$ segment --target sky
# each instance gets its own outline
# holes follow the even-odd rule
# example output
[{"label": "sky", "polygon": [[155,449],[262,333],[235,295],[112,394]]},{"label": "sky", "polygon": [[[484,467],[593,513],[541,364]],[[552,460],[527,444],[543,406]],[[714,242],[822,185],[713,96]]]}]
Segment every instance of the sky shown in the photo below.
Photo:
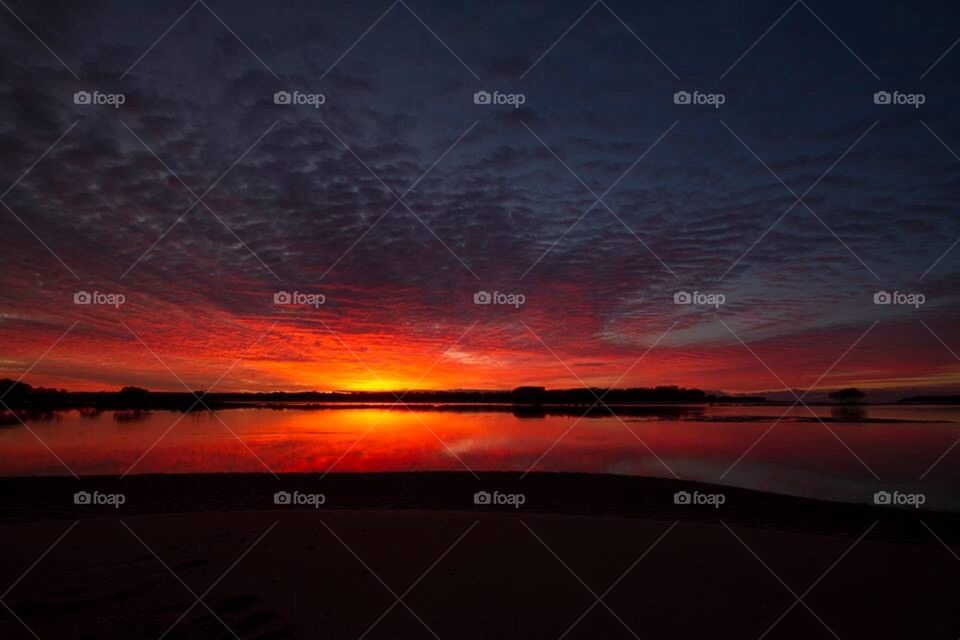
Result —
[{"label": "sky", "polygon": [[960,267],[960,174],[959,7],[956,3],[692,2],[281,2],[4,2],[0,25],[0,376],[69,389],[114,389],[130,384],[161,390],[250,390],[561,387],[683,385],[738,393],[859,386],[875,394],[956,393],[960,377],[957,277]]}]

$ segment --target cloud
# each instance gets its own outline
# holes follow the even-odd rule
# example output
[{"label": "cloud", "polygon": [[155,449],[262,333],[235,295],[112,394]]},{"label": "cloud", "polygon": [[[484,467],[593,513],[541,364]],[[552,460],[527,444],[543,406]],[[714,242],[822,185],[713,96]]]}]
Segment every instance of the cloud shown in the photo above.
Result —
[{"label": "cloud", "polygon": [[[35,374],[81,386],[114,385],[125,376],[149,385],[175,384],[118,322],[135,326],[193,381],[214,379],[276,320],[279,328],[236,372],[236,386],[258,379],[263,387],[347,385],[366,374],[344,344],[390,379],[413,380],[475,320],[480,324],[424,384],[490,387],[542,380],[577,382],[516,320],[523,319],[570,365],[589,369],[591,383],[613,382],[674,321],[677,329],[649,356],[659,369],[639,371],[624,382],[674,382],[735,389],[769,389],[769,375],[717,322],[722,317],[747,340],[778,346],[773,357],[797,381],[814,379],[857,330],[889,316],[869,303],[874,289],[925,290],[930,301],[921,316],[955,349],[960,338],[947,319],[956,311],[957,254],[948,254],[921,283],[918,279],[958,238],[956,161],[919,120],[960,149],[954,89],[931,84],[931,111],[881,110],[870,100],[877,83],[824,31],[825,50],[779,46],[811,35],[801,12],[777,27],[778,38],[760,44],[723,83],[714,79],[748,46],[739,30],[720,29],[702,44],[666,14],[667,31],[651,31],[632,7],[614,8],[684,78],[679,84],[615,18],[599,7],[548,54],[524,82],[518,78],[580,14],[572,5],[552,12],[489,6],[470,20],[442,5],[416,6],[417,13],[481,79],[478,83],[442,43],[399,6],[354,46],[383,9],[365,5],[320,12],[305,3],[279,12],[251,3],[212,6],[243,42],[198,6],[121,79],[124,72],[178,16],[164,7],[130,13],[121,2],[102,5],[16,8],[80,77],[79,82],[8,14],[0,51],[16,63],[0,68],[0,118],[4,147],[0,167],[10,183],[31,169],[4,199],[29,230],[3,208],[1,319],[8,374],[23,370],[77,318],[82,326]],[[915,346],[860,369],[879,379],[943,379],[938,349],[920,324],[895,310],[890,342]],[[130,301],[119,314],[71,305],[77,288],[124,292]],[[674,105],[673,91],[696,86],[728,94],[722,112]],[[677,290],[723,291],[728,301],[721,310],[678,308],[671,300]],[[520,310],[477,308],[471,297],[479,289],[524,293],[529,302]],[[323,309],[277,309],[271,298],[280,289],[325,293]],[[471,95],[480,88],[526,94],[523,108],[474,105]],[[76,90],[124,93],[122,109],[73,104]],[[273,104],[278,90],[324,93],[323,107]],[[750,16],[743,31],[761,33],[769,24]],[[697,21],[724,25],[723,14],[707,10]],[[921,68],[926,49],[899,51]],[[33,234],[80,276],[78,282]],[[840,60],[837,75],[817,71]],[[794,198],[816,183],[801,205]]]}]

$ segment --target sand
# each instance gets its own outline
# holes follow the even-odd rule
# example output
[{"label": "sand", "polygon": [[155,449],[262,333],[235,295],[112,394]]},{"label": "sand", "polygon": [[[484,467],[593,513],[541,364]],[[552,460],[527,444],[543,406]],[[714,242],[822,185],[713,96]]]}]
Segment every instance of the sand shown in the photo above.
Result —
[{"label": "sand", "polygon": [[[955,597],[960,562],[930,531],[957,550],[956,515],[849,506],[726,489],[722,508],[672,505],[673,491],[712,489],[668,481],[602,476],[486,474],[479,481],[466,474],[437,473],[283,477],[255,476],[148,476],[123,479],[0,479],[6,499],[0,522],[0,578],[9,592],[1,599],[14,613],[0,609],[0,638],[166,638],[545,638],[761,638],[956,638],[960,633]],[[278,489],[324,492],[328,502],[318,509],[273,505],[272,492]],[[521,508],[472,505],[476,488],[509,492],[523,486],[527,500]],[[128,501],[119,508],[70,505],[74,489],[124,492]]]}]

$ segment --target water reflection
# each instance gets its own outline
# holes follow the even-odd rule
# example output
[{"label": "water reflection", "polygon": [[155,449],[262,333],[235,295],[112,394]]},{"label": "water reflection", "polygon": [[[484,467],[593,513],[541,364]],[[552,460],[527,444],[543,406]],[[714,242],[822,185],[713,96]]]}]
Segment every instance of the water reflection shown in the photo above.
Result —
[{"label": "water reflection", "polygon": [[843,406],[831,407],[831,417],[837,421],[848,422],[857,422],[866,421],[869,417],[867,407],[856,405],[847,405]]},{"label": "water reflection", "polygon": [[40,422],[59,421],[63,416],[64,412],[47,409],[29,409],[19,410],[15,412],[6,410],[0,410],[0,426],[22,425],[25,422]]},{"label": "water reflection", "polygon": [[705,409],[701,406],[673,406],[669,405],[657,406],[640,405],[609,407],[605,405],[588,407],[576,406],[513,405],[512,405],[509,409],[513,416],[522,419],[545,418],[549,416],[569,416],[587,418],[597,418],[617,416],[636,418],[643,418],[667,420],[674,419],[678,420],[705,416]]},{"label": "water reflection", "polygon": [[115,411],[111,412],[114,421],[120,423],[144,422],[152,413],[151,411],[137,409],[131,410]]},{"label": "water reflection", "polygon": [[[137,473],[244,472],[281,472],[459,470],[553,471],[607,473],[684,478],[815,497],[862,500],[878,488],[896,487],[905,492],[960,436],[960,408],[915,406],[815,407],[816,419],[807,409],[778,406],[648,406],[631,408],[630,415],[546,407],[505,405],[497,408],[456,407],[386,408],[382,406],[349,409],[251,408],[189,413],[167,411],[117,412],[70,411],[22,416],[41,443],[11,415],[12,424],[0,430],[0,475],[67,474],[45,444],[79,475]],[[956,465],[957,448],[924,478],[923,487],[931,502],[960,502],[960,465]],[[789,415],[771,428],[784,411]]]}]

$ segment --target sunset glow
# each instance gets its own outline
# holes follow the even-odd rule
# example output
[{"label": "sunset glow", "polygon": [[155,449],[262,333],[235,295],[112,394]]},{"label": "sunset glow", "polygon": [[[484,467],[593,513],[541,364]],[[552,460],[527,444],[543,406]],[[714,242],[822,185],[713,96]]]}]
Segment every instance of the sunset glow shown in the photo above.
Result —
[{"label": "sunset glow", "polygon": [[[114,389],[129,383],[158,390],[183,391],[185,382],[190,389],[208,388],[227,372],[215,388],[221,391],[314,390],[505,389],[529,383],[551,387],[604,386],[617,382],[619,386],[683,385],[734,392],[783,391],[783,384],[739,342],[719,334],[691,343],[703,321],[680,320],[691,324],[688,330],[680,324],[636,365],[643,353],[659,336],[650,331],[617,338],[621,345],[591,335],[592,319],[568,322],[562,332],[545,325],[535,309],[523,310],[522,322],[479,322],[459,340],[468,327],[435,328],[430,336],[401,326],[391,327],[395,334],[355,335],[342,319],[332,318],[326,327],[302,326],[310,317],[281,315],[231,322],[224,327],[160,326],[132,304],[119,312],[101,310],[99,317],[85,316],[30,373],[29,380],[36,385],[85,390]],[[876,390],[947,389],[959,382],[956,362],[931,335],[916,333],[910,325],[891,323],[874,328],[840,366],[819,382],[822,389],[853,385]],[[749,346],[788,386],[800,388],[814,383],[859,336],[852,328],[772,335]],[[5,350],[4,374],[15,378],[60,337],[51,327],[25,328]],[[666,331],[670,314],[657,322]]]},{"label": "sunset glow", "polygon": [[[796,32],[777,58],[748,55],[718,83],[695,53],[702,43],[681,28],[662,38],[664,66],[606,11],[598,11],[540,61],[547,44],[526,42],[543,18],[494,8],[480,33],[445,9],[433,11],[460,45],[455,57],[404,9],[354,47],[324,37],[308,55],[277,34],[303,25],[261,7],[246,7],[231,18],[271,42],[259,60],[233,39],[211,43],[205,12],[197,12],[140,61],[137,56],[168,17],[157,7],[128,29],[100,33],[111,18],[82,20],[97,37],[103,87],[71,75],[32,40],[29,57],[7,69],[6,86],[31,108],[2,107],[8,143],[0,165],[8,179],[0,277],[0,376],[38,385],[91,391],[133,385],[159,390],[368,390],[681,385],[733,393],[858,386],[885,397],[954,391],[960,382],[956,281],[958,266],[954,149],[960,142],[946,80],[957,57],[946,56],[928,81],[944,98],[906,107],[873,102],[876,79],[841,48],[828,76],[788,78],[779,69],[825,69],[805,58],[811,43]],[[917,65],[884,49],[868,53],[897,77],[915,77]],[[525,44],[508,56],[479,35],[506,26]],[[323,17],[363,34],[370,16],[344,6]],[[83,94],[124,97],[123,104],[85,104]],[[182,64],[177,52],[207,64]]]}]

